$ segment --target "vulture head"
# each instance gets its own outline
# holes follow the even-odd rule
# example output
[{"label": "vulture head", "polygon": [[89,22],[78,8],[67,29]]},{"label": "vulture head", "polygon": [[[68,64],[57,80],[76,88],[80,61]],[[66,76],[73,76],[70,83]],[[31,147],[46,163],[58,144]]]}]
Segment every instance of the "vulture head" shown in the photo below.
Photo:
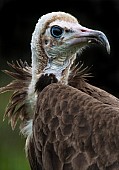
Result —
[{"label": "vulture head", "polygon": [[[11,122],[13,130],[19,117],[22,121],[29,120],[29,111],[28,107],[30,107],[30,112],[33,112],[34,110],[37,98],[37,91],[41,91],[49,84],[58,82],[64,84],[68,84],[75,87],[76,83],[74,77],[74,73],[71,68],[78,52],[80,54],[84,48],[93,44],[98,44],[104,46],[109,53],[110,47],[107,38],[103,32],[95,30],[89,29],[79,24],[78,20],[75,17],[68,13],[62,12],[52,12],[42,16],[39,20],[32,35],[31,44],[32,61],[32,65],[30,66],[25,62],[20,61],[20,62],[9,64],[13,68],[13,72],[6,70],[4,72],[11,76],[16,80],[14,80],[6,86],[0,88],[0,93],[3,93],[7,91],[14,91],[13,95],[10,100],[7,108],[4,115],[9,117]],[[79,83],[80,77],[78,74],[78,85]],[[30,113],[30,119],[32,116]],[[30,103],[30,105],[26,104]]]},{"label": "vulture head", "polygon": [[[30,91],[35,88],[36,83],[41,85],[38,81],[40,82],[39,78],[42,78],[41,79],[43,83],[43,79],[44,75],[45,77],[50,76],[50,80],[47,82],[57,82],[57,81],[62,83],[67,85],[67,81],[69,73],[70,66],[71,66],[76,57],[76,53],[81,51],[87,46],[88,46],[93,43],[94,44],[98,44],[102,45],[106,48],[108,52],[110,51],[110,47],[107,38],[103,32],[95,30],[89,29],[79,24],[78,20],[73,16],[67,13],[63,12],[53,12],[42,16],[37,23],[34,31],[32,37],[31,45],[32,55],[32,79]],[[45,86],[47,85],[43,85],[43,87]]]}]

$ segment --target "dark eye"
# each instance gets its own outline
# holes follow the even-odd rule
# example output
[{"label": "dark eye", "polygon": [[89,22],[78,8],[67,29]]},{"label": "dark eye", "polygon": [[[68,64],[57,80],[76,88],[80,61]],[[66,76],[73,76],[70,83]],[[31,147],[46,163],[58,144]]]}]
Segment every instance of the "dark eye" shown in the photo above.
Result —
[{"label": "dark eye", "polygon": [[56,25],[54,26],[52,26],[51,29],[51,35],[56,38],[60,38],[62,36],[63,30],[62,28]]}]

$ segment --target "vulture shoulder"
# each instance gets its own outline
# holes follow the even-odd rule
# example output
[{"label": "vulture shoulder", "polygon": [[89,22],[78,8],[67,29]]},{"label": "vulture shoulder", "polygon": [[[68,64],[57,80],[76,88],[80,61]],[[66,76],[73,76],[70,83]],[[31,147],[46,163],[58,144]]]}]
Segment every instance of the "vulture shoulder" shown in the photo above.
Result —
[{"label": "vulture shoulder", "polygon": [[[4,115],[4,119],[7,115],[9,117],[11,124],[12,128],[14,129],[19,119],[22,120],[21,128],[22,127],[24,123],[22,122],[25,122],[25,123],[31,119],[33,115],[31,114],[30,113],[28,107],[29,107],[28,100],[28,91],[29,85],[31,81],[32,76],[31,72],[31,68],[28,64],[27,62],[24,62],[20,60],[18,61],[15,62],[17,63],[8,63],[8,67],[9,66],[13,69],[11,70],[4,70],[5,74],[6,74],[14,79],[9,84],[5,86],[0,88],[0,93],[4,93],[8,91],[12,91],[13,93],[6,108]],[[86,82],[86,77],[89,73],[87,72],[87,68],[85,69],[84,70],[81,66],[80,70],[78,67],[74,66],[75,67],[71,69],[69,78],[68,80],[68,84],[73,87],[89,95],[105,104],[111,105],[111,106],[119,108],[119,99],[111,94],[102,89],[101,89]]]},{"label": "vulture shoulder", "polygon": [[97,170],[104,169],[118,169],[119,165],[119,108],[111,106],[110,104],[106,104],[87,94],[77,89],[67,85],[58,84],[54,83],[46,87],[43,91],[38,94],[37,105],[34,116],[33,127],[33,138],[32,145],[35,144],[34,147],[37,156],[38,154],[37,160],[45,169],[49,170],[53,169],[62,170],[86,170],[93,169]]},{"label": "vulture shoulder", "polygon": [[104,104],[108,104],[113,106],[114,107],[119,107],[119,99],[113,95],[106,91],[93,85],[92,85],[86,81],[87,79],[90,75],[89,68],[87,67],[83,68],[83,63],[82,65],[77,67],[78,66],[73,66],[73,68],[71,70],[68,81],[68,84],[73,87],[80,90],[85,93],[91,96],[104,103]]}]

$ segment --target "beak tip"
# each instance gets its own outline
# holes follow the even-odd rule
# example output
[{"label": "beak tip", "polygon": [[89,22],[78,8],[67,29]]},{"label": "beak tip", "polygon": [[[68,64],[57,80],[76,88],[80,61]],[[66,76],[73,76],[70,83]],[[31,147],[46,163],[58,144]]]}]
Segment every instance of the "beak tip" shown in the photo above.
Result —
[{"label": "beak tip", "polygon": [[106,46],[107,53],[110,55],[110,50],[111,52],[110,48],[110,46],[109,42]]},{"label": "beak tip", "polygon": [[99,36],[97,36],[99,38],[99,42],[105,47],[108,54],[110,54],[110,45],[108,40],[106,36],[103,32],[99,31],[97,31],[97,35],[98,35],[99,32]]}]

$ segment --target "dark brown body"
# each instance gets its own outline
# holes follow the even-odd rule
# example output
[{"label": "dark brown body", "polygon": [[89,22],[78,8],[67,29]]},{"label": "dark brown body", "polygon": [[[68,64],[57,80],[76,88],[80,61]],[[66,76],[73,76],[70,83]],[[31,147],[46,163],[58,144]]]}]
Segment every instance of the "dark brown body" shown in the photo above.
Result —
[{"label": "dark brown body", "polygon": [[[93,86],[83,80],[82,76],[74,75],[73,71],[69,78],[69,85],[62,85],[58,83],[53,84],[49,85],[40,92],[37,89],[38,97],[37,102],[33,118],[33,133],[30,139],[28,146],[28,157],[30,165],[32,170],[119,170],[119,99],[110,94],[103,90]],[[22,121],[22,123],[30,119],[27,110],[26,97],[27,99],[27,89],[29,84],[31,80],[31,68],[25,63],[21,62],[21,64],[16,65],[14,64],[10,65],[14,68],[15,72],[11,72],[7,71],[6,72],[16,79],[16,80],[11,83],[5,87],[1,88],[0,92],[4,92],[10,90],[14,91],[13,95],[7,108],[5,115],[10,117],[11,123],[13,128],[14,128],[19,117]],[[18,107],[18,111],[14,109]]]},{"label": "dark brown body", "polygon": [[[37,158],[37,164],[41,165],[42,168],[36,168],[35,170],[41,170],[39,169],[48,170],[111,170],[118,170],[119,168],[119,108],[111,106],[110,104],[106,104],[81,91],[76,89],[69,86],[58,84],[52,84],[45,88],[42,92],[38,94],[37,107],[35,113],[33,125],[33,140],[31,136],[31,141],[30,147],[34,145],[34,149],[30,149],[29,152],[31,152],[35,149],[35,153]],[[33,158],[35,157],[29,154],[30,163]],[[34,170],[34,163],[31,166],[33,170]]]}]

